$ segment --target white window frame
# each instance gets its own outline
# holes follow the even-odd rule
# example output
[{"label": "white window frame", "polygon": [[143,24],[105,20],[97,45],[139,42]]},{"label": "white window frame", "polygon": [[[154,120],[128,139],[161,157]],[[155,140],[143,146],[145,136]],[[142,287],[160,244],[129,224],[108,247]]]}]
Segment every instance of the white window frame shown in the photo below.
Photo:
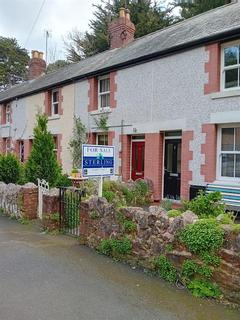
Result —
[{"label": "white window frame", "polygon": [[240,181],[240,177],[229,177],[223,176],[221,175],[222,163],[222,158],[221,154],[223,153],[234,154],[240,154],[240,151],[221,151],[222,134],[222,129],[225,128],[235,128],[240,127],[240,123],[233,123],[231,124],[220,125],[218,126],[217,135],[217,164],[216,168],[217,168],[216,176],[217,180],[224,181],[234,182],[239,183]]},{"label": "white window frame", "polygon": [[[103,111],[104,107],[101,106],[101,96],[109,94],[109,101],[110,99],[110,76],[108,75],[103,75],[105,76],[98,77],[98,109]],[[109,91],[101,92],[100,91],[100,82],[101,80],[105,80],[108,79],[109,81]],[[105,108],[110,108],[110,106],[106,106]]]},{"label": "white window frame", "polygon": [[[60,99],[59,94],[59,89],[55,89],[51,91],[51,116],[54,116],[52,117],[59,115],[59,103]],[[55,92],[57,92],[58,96],[58,101],[53,102],[53,97]],[[58,113],[54,113],[54,109],[55,105],[58,105]]]},{"label": "white window frame", "polygon": [[[106,133],[97,133],[96,138],[96,144],[99,145],[99,136],[106,136],[107,142],[109,142],[108,139],[108,133],[104,134]],[[106,145],[108,145],[107,143]]]},{"label": "white window frame", "polygon": [[228,70],[234,69],[238,68],[240,74],[240,57],[239,59],[239,63],[233,67],[234,66],[229,66],[225,67],[224,64],[224,49],[236,46],[240,46],[240,41],[234,41],[226,43],[221,46],[221,90],[223,91],[240,90],[240,80],[239,82],[239,86],[229,88],[225,88],[225,71]]}]

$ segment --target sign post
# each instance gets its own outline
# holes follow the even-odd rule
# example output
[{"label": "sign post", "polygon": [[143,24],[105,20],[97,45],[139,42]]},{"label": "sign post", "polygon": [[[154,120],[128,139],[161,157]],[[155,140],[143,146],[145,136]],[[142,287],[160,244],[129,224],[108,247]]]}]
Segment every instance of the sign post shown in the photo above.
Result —
[{"label": "sign post", "polygon": [[92,145],[88,145],[84,144],[82,147],[82,173],[84,177],[99,177],[99,197],[102,197],[103,177],[106,176],[110,176],[114,175],[115,169],[115,146]]}]

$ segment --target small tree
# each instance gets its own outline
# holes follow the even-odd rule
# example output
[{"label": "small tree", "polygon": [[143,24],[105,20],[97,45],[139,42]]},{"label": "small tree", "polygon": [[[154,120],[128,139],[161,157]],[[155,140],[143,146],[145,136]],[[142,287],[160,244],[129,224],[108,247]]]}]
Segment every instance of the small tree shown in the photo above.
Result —
[{"label": "small tree", "polygon": [[69,143],[70,149],[72,156],[73,166],[78,168],[81,167],[82,155],[82,146],[85,142],[86,144],[86,128],[79,117],[74,116],[74,120],[73,135]]},{"label": "small tree", "polygon": [[56,155],[54,151],[54,141],[51,133],[47,129],[47,116],[39,114],[37,117],[37,124],[34,130],[34,139],[31,153],[27,161],[25,170],[27,179],[32,182],[37,183],[37,179],[44,179],[49,182],[50,186],[55,186],[59,177],[61,173],[61,169],[57,161]]},{"label": "small tree", "polygon": [[19,161],[15,155],[11,154],[6,154],[8,155],[0,155],[0,181],[2,181],[8,184],[9,183],[15,183],[19,182],[21,171],[21,166]]}]

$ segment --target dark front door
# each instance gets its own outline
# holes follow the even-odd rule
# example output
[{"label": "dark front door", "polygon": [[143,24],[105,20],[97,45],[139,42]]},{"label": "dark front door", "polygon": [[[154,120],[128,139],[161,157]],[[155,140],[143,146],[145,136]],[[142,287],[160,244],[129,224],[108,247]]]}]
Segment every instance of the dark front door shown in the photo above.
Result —
[{"label": "dark front door", "polygon": [[132,144],[132,172],[131,176],[132,180],[141,179],[139,178],[144,178],[144,164],[145,146],[145,142],[143,141],[133,141]]},{"label": "dark front door", "polygon": [[181,171],[181,139],[168,139],[170,140],[165,140],[165,148],[164,171],[164,198],[175,199],[177,200],[180,199],[180,193]]}]

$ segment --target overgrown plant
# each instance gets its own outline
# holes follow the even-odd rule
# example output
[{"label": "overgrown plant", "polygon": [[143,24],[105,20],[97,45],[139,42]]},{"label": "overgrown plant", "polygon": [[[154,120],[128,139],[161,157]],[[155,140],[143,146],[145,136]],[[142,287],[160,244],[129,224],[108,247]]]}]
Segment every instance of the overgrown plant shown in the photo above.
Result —
[{"label": "overgrown plant", "polygon": [[122,256],[126,255],[131,254],[132,250],[132,243],[130,239],[126,237],[125,237],[121,239],[102,239],[97,249],[100,253],[110,256]]},{"label": "overgrown plant", "polygon": [[214,253],[219,250],[223,243],[224,239],[224,232],[221,228],[217,223],[218,222],[208,219],[204,219],[206,220],[201,220],[191,225],[187,225],[180,234],[180,241],[185,244],[190,251],[196,254],[200,254],[206,252]]},{"label": "overgrown plant", "polygon": [[21,166],[19,161],[15,155],[13,154],[8,154],[4,155],[0,155],[0,181],[1,181],[8,184],[9,183],[18,183],[21,177]]},{"label": "overgrown plant", "polygon": [[223,202],[222,201],[222,197],[220,192],[211,192],[206,194],[202,191],[200,191],[197,197],[189,202],[185,202],[185,204],[186,208],[192,211],[199,216],[199,218],[217,217],[221,214],[225,214],[225,206]]},{"label": "overgrown plant", "polygon": [[177,271],[173,265],[164,255],[160,255],[160,256],[154,259],[153,263],[156,271],[159,276],[165,280],[171,283],[172,283],[176,282],[177,278]]},{"label": "overgrown plant", "polygon": [[108,131],[108,114],[104,113],[94,118],[95,123],[98,128],[99,129],[105,132]]},{"label": "overgrown plant", "polygon": [[79,168],[81,167],[82,155],[82,145],[87,142],[86,135],[87,137],[87,131],[85,126],[82,122],[80,117],[78,117],[74,116],[73,134],[70,140],[69,145],[72,157],[73,168],[74,167]]},{"label": "overgrown plant", "polygon": [[54,142],[52,134],[48,131],[47,126],[48,121],[46,116],[41,114],[37,114],[37,124],[34,129],[34,138],[31,152],[26,164],[25,169],[26,178],[31,182],[37,183],[37,179],[43,179],[49,182],[49,186],[56,186],[58,180],[61,174],[61,169],[57,161],[57,158],[54,150],[55,148]]}]

